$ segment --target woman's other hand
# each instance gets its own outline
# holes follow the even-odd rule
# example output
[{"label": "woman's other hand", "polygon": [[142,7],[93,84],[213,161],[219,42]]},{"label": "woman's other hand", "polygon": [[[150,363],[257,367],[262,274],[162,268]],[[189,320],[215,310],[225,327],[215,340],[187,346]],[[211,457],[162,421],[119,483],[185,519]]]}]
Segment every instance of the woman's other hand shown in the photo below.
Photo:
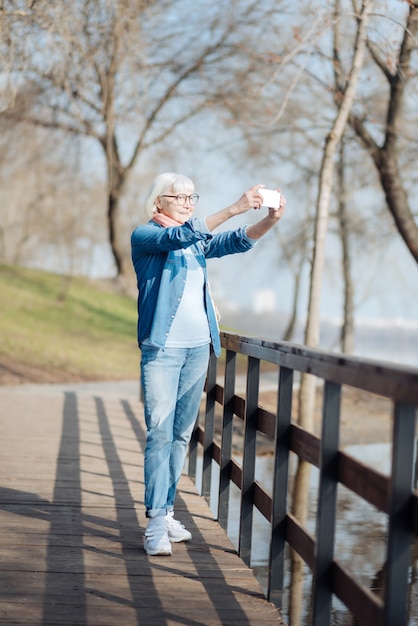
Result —
[{"label": "woman's other hand", "polygon": [[285,209],[286,203],[286,199],[279,188],[277,188],[274,190],[281,194],[279,207],[275,208],[273,208],[269,207],[269,217],[279,220],[283,215]]},{"label": "woman's other hand", "polygon": [[244,192],[240,199],[233,205],[236,209],[236,214],[241,214],[246,212],[251,209],[260,209],[263,204],[263,196],[259,193],[259,189],[266,186],[258,184],[250,188],[248,191]]}]

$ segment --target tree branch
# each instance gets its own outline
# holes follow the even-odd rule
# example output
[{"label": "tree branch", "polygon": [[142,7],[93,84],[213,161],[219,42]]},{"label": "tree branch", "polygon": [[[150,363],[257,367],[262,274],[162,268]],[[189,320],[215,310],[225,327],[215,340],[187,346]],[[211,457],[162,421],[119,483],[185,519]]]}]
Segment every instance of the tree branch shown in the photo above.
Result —
[{"label": "tree branch", "polygon": [[131,158],[129,163],[127,169],[131,168],[135,162],[142,147],[147,133],[152,126],[156,118],[181,83],[200,68],[206,58],[222,46],[231,30],[226,30],[214,46],[208,46],[198,57],[194,62],[177,75],[176,79],[170,84],[163,95],[156,104],[153,110],[148,117],[136,144]]}]

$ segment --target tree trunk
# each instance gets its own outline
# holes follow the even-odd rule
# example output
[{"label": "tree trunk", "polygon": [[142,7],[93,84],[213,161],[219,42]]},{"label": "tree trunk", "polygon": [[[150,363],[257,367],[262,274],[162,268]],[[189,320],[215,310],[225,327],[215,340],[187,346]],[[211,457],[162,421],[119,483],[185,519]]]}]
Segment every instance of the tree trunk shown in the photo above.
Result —
[{"label": "tree trunk", "polygon": [[[328,225],[329,209],[336,152],[345,128],[355,96],[359,76],[363,63],[367,38],[367,26],[373,0],[363,0],[356,38],[352,66],[345,92],[339,103],[339,109],[331,131],[326,140],[320,172],[318,191],[313,256],[311,271],[307,324],[305,334],[305,345],[316,348],[319,343],[320,319],[320,302],[325,254],[325,243]],[[309,486],[310,466],[307,462],[299,460],[293,490],[292,513],[304,524],[307,517],[309,500]],[[303,374],[300,387],[298,423],[303,428],[309,431],[313,431],[315,400],[315,377],[309,374]],[[292,593],[290,608],[290,626],[299,626],[301,622],[300,608],[303,599],[294,596],[303,593],[303,572],[296,561],[291,571],[297,575],[291,582]]]},{"label": "tree trunk", "polygon": [[362,118],[351,114],[350,123],[361,142],[370,155],[377,170],[388,208],[394,219],[397,229],[414,259],[418,264],[418,227],[408,201],[408,194],[402,183],[396,143],[397,141],[398,127],[401,122],[405,90],[408,79],[412,74],[410,64],[412,51],[415,49],[418,32],[418,3],[411,2],[407,21],[404,31],[404,37],[401,45],[395,74],[390,73],[385,58],[381,58],[375,50],[371,48],[372,57],[389,82],[390,94],[387,109],[385,134],[383,143],[380,147],[367,130]]},{"label": "tree trunk", "polygon": [[299,297],[300,291],[301,277],[301,273],[297,272],[295,276],[294,287],[291,316],[289,320],[285,331],[283,335],[283,341],[291,341],[294,335],[297,320],[297,316]]},{"label": "tree trunk", "polygon": [[351,260],[349,230],[347,217],[346,190],[344,174],[345,169],[344,156],[344,140],[342,139],[340,146],[340,153],[337,170],[338,178],[338,218],[339,228],[342,250],[342,267],[344,287],[344,307],[343,322],[340,335],[341,341],[341,351],[350,355],[354,349],[354,287],[351,275]]},{"label": "tree trunk", "polygon": [[376,163],[382,187],[385,194],[387,205],[394,219],[396,226],[408,249],[415,260],[418,264],[418,227],[409,206],[407,193],[402,184],[397,161],[397,152],[394,145],[390,145],[387,149],[380,151],[380,157]]},{"label": "tree trunk", "polygon": [[109,241],[116,269],[117,276],[121,273],[123,265],[122,255],[117,242],[117,220],[119,204],[119,199],[120,195],[118,187],[114,188],[110,188],[108,193],[107,216],[107,220],[109,237]]},{"label": "tree trunk", "polygon": [[126,246],[121,245],[118,229],[119,222],[120,202],[128,173],[128,169],[124,168],[120,160],[116,139],[113,133],[109,133],[109,135],[100,141],[104,151],[107,167],[107,216],[108,238],[116,269],[116,275],[119,276],[124,270],[126,266],[124,262],[126,255]]}]

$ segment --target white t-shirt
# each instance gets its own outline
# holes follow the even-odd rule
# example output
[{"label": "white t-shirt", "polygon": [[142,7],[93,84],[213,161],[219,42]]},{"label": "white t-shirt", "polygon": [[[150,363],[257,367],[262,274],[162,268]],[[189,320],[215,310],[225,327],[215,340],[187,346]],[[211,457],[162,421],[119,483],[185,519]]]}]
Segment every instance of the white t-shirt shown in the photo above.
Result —
[{"label": "white t-shirt", "polygon": [[187,248],[182,251],[185,256],[187,264],[187,272],[184,290],[181,301],[174,317],[166,343],[166,347],[195,347],[204,345],[210,342],[210,331],[204,304],[204,274],[203,269],[196,259],[192,249]]}]

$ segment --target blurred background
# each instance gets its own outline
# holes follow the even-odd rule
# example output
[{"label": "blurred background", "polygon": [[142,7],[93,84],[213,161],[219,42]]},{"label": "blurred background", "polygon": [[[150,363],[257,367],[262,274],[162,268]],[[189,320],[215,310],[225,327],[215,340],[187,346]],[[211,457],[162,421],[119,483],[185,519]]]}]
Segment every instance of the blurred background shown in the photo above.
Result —
[{"label": "blurred background", "polygon": [[[318,245],[324,246],[319,325],[321,347],[418,366],[418,171],[416,167],[418,106],[417,19],[414,3],[392,0],[375,2],[368,22],[366,48],[355,91],[328,176],[323,170],[325,149],[348,92],[358,40],[358,16],[352,1],[226,0],[75,0],[70,3],[51,3],[45,0],[3,2],[0,9],[1,46],[0,106],[0,264],[38,268],[65,276],[84,276],[112,284],[116,290],[135,296],[135,282],[130,260],[130,235],[136,224],[145,223],[144,200],[153,177],[164,171],[177,171],[192,178],[201,197],[195,213],[202,216],[231,204],[247,189],[257,183],[280,188],[288,200],[284,218],[251,253],[208,263],[212,288],[225,328],[258,336],[304,342],[310,307],[311,268]],[[324,183],[330,186],[326,215],[326,237],[320,245],[315,235]],[[258,219],[255,210],[224,225],[229,228]]]}]

